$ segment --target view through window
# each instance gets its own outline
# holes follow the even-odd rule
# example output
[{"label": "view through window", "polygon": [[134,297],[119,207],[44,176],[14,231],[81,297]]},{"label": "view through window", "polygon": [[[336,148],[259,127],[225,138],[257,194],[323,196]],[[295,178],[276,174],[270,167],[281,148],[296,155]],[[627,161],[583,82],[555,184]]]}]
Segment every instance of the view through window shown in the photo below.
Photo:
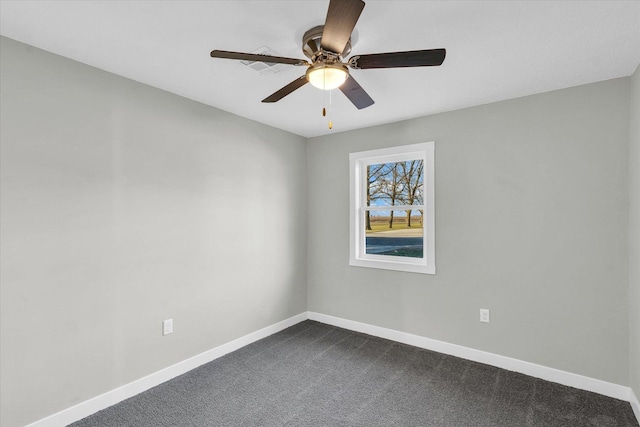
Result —
[{"label": "view through window", "polygon": [[367,165],[367,206],[363,209],[365,217],[365,253],[369,254],[421,258],[423,257],[423,219],[424,215],[423,196],[423,177],[424,163],[422,159],[408,161]]}]

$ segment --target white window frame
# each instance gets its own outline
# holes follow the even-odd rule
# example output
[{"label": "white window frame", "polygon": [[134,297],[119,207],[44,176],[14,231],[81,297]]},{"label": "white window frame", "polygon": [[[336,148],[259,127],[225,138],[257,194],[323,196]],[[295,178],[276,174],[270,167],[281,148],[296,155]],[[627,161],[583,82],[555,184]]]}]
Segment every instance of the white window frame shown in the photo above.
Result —
[{"label": "white window frame", "polygon": [[[353,153],[349,154],[350,166],[350,256],[349,265],[354,266],[428,274],[435,274],[435,183],[434,162],[435,141]],[[373,164],[392,163],[420,159],[424,161],[423,190],[424,205],[416,205],[416,210],[424,208],[423,237],[423,258],[400,257],[384,255],[367,254],[365,250],[366,232],[364,228],[364,213],[366,205],[367,178],[366,173],[366,166]],[[387,206],[378,208],[369,207],[368,210],[403,210]]]}]

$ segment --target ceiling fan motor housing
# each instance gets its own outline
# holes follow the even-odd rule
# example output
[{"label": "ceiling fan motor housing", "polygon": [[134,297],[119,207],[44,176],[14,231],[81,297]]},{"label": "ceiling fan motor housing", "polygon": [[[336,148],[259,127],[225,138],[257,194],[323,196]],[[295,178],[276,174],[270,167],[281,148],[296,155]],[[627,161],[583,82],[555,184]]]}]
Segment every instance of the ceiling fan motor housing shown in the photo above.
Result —
[{"label": "ceiling fan motor housing", "polygon": [[306,56],[314,62],[324,56],[332,56],[336,57],[330,62],[338,62],[345,57],[351,52],[351,39],[348,40],[343,51],[341,52],[329,52],[321,48],[321,42],[325,26],[321,25],[312,28],[303,34],[302,46],[302,50],[305,56]]}]

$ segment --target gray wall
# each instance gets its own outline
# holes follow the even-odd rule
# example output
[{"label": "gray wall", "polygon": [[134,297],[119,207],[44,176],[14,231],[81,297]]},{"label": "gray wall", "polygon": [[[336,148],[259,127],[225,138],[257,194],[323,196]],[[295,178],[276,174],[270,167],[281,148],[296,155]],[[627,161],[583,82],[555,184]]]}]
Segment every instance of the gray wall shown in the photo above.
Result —
[{"label": "gray wall", "polygon": [[[627,251],[628,205],[629,81],[628,77],[365,129],[310,139],[307,151],[308,185],[308,309],[313,311],[437,339],[624,385],[629,384],[628,255]],[[348,266],[349,224],[348,153],[357,151],[436,140],[436,276],[352,267]],[[491,324],[479,323],[479,308],[491,309]]]},{"label": "gray wall", "polygon": [[640,66],[635,72],[631,79],[630,137],[629,170],[630,174],[629,249],[629,277],[630,293],[629,297],[630,329],[630,384],[636,395],[640,400]]},{"label": "gray wall", "polygon": [[[3,38],[1,42],[1,285],[1,425],[7,427],[23,425],[306,310],[306,258],[305,139]],[[173,317],[175,334],[161,337],[161,321]]]}]

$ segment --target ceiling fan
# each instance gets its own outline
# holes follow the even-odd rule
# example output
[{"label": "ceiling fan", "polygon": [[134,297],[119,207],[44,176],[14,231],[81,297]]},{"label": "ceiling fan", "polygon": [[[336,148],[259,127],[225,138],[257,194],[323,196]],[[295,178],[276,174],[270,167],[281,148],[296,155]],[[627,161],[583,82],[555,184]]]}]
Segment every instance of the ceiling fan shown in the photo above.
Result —
[{"label": "ceiling fan", "polygon": [[443,48],[437,49],[394,52],[351,56],[346,62],[342,61],[351,51],[351,35],[365,5],[363,0],[330,0],[329,6],[324,26],[315,26],[303,35],[303,52],[311,61],[275,56],[217,50],[211,52],[211,57],[260,62],[286,64],[307,67],[306,73],[266,98],[261,102],[268,103],[276,102],[308,83],[320,89],[327,90],[338,88],[359,110],[370,106],[375,102],[349,73],[349,69],[366,69],[408,67],[437,66],[442,65],[447,51]]}]

